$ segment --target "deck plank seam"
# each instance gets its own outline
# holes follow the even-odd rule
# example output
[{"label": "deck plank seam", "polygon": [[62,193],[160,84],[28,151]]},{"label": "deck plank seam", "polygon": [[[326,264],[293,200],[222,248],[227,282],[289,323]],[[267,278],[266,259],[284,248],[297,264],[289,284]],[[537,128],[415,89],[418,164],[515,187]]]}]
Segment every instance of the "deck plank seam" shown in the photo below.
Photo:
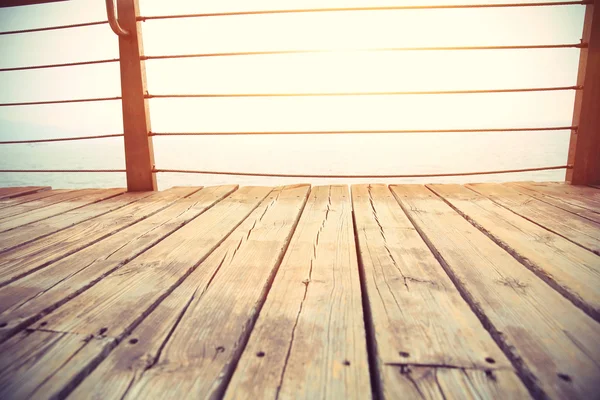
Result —
[{"label": "deck plank seam", "polygon": [[[45,308],[33,316],[22,321],[12,329],[7,331],[4,337],[0,337],[0,344],[50,313],[86,291],[98,283],[105,278],[154,247],[183,227],[216,205],[238,189],[234,189],[231,193],[221,199],[214,202],[188,221],[183,223],[175,229],[161,237],[145,249],[132,257],[122,260],[112,268],[75,291],[71,292],[59,301]],[[35,296],[20,304],[10,311],[17,310],[29,302],[36,298],[97,262],[97,258],[87,265],[61,279],[50,287],[45,289]],[[166,221],[148,231],[142,233],[145,235],[179,217],[182,213],[168,221]],[[118,251],[138,238],[136,237],[114,251],[103,259],[108,259]],[[199,202],[195,202],[185,210],[188,211]],[[191,195],[201,190],[201,189],[189,195]]]},{"label": "deck plank seam", "polygon": [[[56,214],[49,215],[40,219],[28,222],[24,224],[0,231],[0,233],[6,233],[18,228],[29,225],[35,223],[41,222],[53,217],[61,215],[74,210],[78,210],[89,205],[97,204],[102,201],[110,199],[120,195],[125,192],[121,192],[110,195],[107,197],[100,198],[85,204],[79,206],[72,209],[64,210]],[[57,204],[65,203],[71,201],[76,201],[90,193],[89,191],[88,193],[84,193],[79,196],[72,198],[50,205],[43,207],[37,208],[33,210],[29,210],[24,213],[8,217],[2,220],[2,223],[9,222],[14,219],[22,217],[29,212],[32,211],[42,210],[44,208]]]},{"label": "deck plank seam", "polygon": [[[584,211],[593,212],[593,211],[583,207],[569,203],[563,199],[558,198],[550,196],[544,193],[536,191],[520,184],[518,182],[514,184],[519,188],[519,193],[526,194],[546,204],[551,205],[555,207],[570,213],[581,217],[593,222],[597,223],[599,221],[573,211],[572,209],[562,207],[558,205],[547,200],[547,197],[550,197],[554,201],[558,203],[563,203],[567,206],[564,207],[572,207],[580,209]],[[537,193],[539,197],[534,196],[531,192]],[[597,216],[600,220],[600,215]]]},{"label": "deck plank seam", "polygon": [[[354,244],[356,249],[360,288],[361,292],[361,300],[363,312],[363,321],[365,329],[365,335],[367,346],[367,359],[369,367],[369,375],[373,400],[380,400],[385,398],[383,392],[382,377],[379,370],[377,359],[379,352],[376,339],[374,323],[369,297],[366,280],[366,273],[362,253],[359,246],[359,236],[357,223],[354,208],[354,202],[352,194],[350,194],[352,209],[352,218],[354,237]],[[351,186],[350,191],[353,191]]]},{"label": "deck plank seam", "polygon": [[[584,245],[577,242],[552,229],[551,229],[520,213],[510,208],[495,200],[491,197],[483,193],[479,192],[473,188],[467,185],[462,186],[467,189],[472,191],[477,194],[483,196],[491,201],[495,204],[530,222],[534,224],[543,229],[563,238],[572,243],[580,247],[597,255],[600,255],[600,250],[594,250],[589,248]],[[598,225],[597,229],[600,229],[600,224],[594,221],[593,220],[594,224]],[[551,204],[550,204],[553,208],[561,209]],[[536,200],[533,196],[529,201]],[[429,189],[429,185],[425,185],[428,189]]]},{"label": "deck plank seam", "polygon": [[[74,390],[79,383],[86,377],[109,355],[111,351],[119,345],[125,338],[129,336],[142,321],[156,309],[161,302],[165,299],[179,286],[183,283],[192,272],[218,248],[231,234],[236,229],[259,207],[262,202],[271,192],[268,192],[248,213],[245,217],[231,228],[231,230],[217,241],[207,254],[206,254],[191,267],[163,293],[145,310],[124,329],[122,333],[116,336],[114,344],[100,355],[96,357],[84,368],[80,374],[82,374],[84,370],[87,371],[81,378],[81,380],[71,387],[66,386],[62,389],[65,393],[65,397]],[[92,366],[90,365],[96,360],[98,361]],[[163,343],[166,344],[167,340]]]},{"label": "deck plank seam", "polygon": [[546,191],[536,189],[538,188],[533,188],[528,186],[524,186],[523,183],[517,182],[516,184],[521,187],[525,188],[546,197],[549,197],[555,200],[569,204],[569,205],[584,209],[595,214],[599,214],[600,217],[600,211],[595,210],[584,206],[575,204],[571,202],[571,198],[566,198],[559,196],[557,196],[553,193]]},{"label": "deck plank seam", "polygon": [[[328,217],[331,203],[331,184],[328,189],[328,202],[325,217],[317,233],[313,247],[313,256],[311,257],[308,274],[308,278],[302,282],[305,285],[303,297],[300,303],[292,329],[289,343],[279,380],[275,394],[275,400],[279,400],[280,393],[291,353],[295,337],[296,330],[303,307],[305,301],[308,294],[308,288],[312,279],[313,263],[317,256],[316,249],[318,242],[319,236],[324,227]],[[305,202],[300,215],[294,228],[294,233],[305,209],[308,198]],[[286,247],[286,252],[293,237],[293,233]],[[277,269],[279,268],[285,254],[285,252],[279,262]],[[274,282],[275,275],[274,274],[273,280]]]},{"label": "deck plank seam", "polygon": [[[13,282],[39,270],[45,268],[49,265],[63,259],[84,249],[116,234],[144,220],[157,214],[170,206],[179,199],[171,199],[165,202],[164,206],[158,208],[152,212],[122,226],[116,230],[106,234],[81,247],[72,249],[64,253],[62,253],[54,258],[43,263],[21,274],[18,274],[6,279],[5,281],[0,282],[0,288],[1,288]],[[36,255],[45,251],[45,249],[43,249],[32,255]],[[140,199],[130,204],[135,203],[143,199]]]},{"label": "deck plank seam", "polygon": [[444,258],[421,228],[406,209],[406,206],[401,202],[393,191],[392,192],[395,198],[409,220],[429,248],[432,253],[455,286],[461,296],[481,322],[483,326],[489,333],[494,341],[504,353],[515,369],[518,376],[534,399],[544,399],[549,397],[547,395],[537,382],[537,378],[521,358],[512,351],[513,346],[505,341],[500,330],[499,332],[484,311],[449,266]]},{"label": "deck plank seam", "polygon": [[571,292],[550,276],[546,274],[544,270],[531,261],[526,257],[520,254],[506,243],[492,234],[484,227],[452,204],[446,199],[427,186],[425,186],[446,204],[497,245],[513,257],[513,258],[556,291],[593,319],[600,322],[600,312],[588,305],[573,292]]},{"label": "deck plank seam", "polygon": [[[245,322],[245,331],[240,336],[234,345],[234,351],[232,354],[231,361],[228,365],[222,377],[220,387],[215,393],[215,397],[222,398],[225,393],[250,338],[252,332],[274,282],[276,276],[298,226],[309,198],[312,187],[311,185],[304,198],[299,210],[296,218],[288,234],[288,239],[284,244],[280,253],[268,277],[257,303],[256,312]],[[277,389],[276,399],[278,399],[281,381]],[[282,191],[278,191],[275,201],[278,199]],[[266,212],[259,218],[259,222],[263,218]],[[290,185],[284,187],[292,187],[295,185]],[[267,207],[270,208],[273,202]],[[282,380],[284,375],[282,371]]]}]

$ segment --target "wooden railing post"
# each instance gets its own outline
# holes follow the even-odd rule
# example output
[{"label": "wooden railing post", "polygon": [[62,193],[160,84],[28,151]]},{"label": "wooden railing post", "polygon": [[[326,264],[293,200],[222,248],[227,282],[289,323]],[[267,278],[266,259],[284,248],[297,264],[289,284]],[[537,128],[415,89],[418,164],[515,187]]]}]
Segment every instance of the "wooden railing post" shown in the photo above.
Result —
[{"label": "wooden railing post", "polygon": [[152,138],[149,134],[151,130],[148,100],[144,97],[147,92],[145,66],[144,61],[139,58],[143,53],[143,48],[141,30],[141,22],[137,22],[136,18],[139,14],[139,5],[138,0],[117,0],[117,11],[119,24],[130,34],[126,36],[119,36],[120,68],[121,77],[122,105],[127,184],[128,191],[152,191],[157,189],[156,178],[153,172],[154,164],[154,158]]},{"label": "wooden railing post", "polygon": [[573,165],[572,169],[568,169],[566,175],[566,181],[575,184],[600,184],[600,0],[594,0],[593,4],[586,5],[582,42],[588,43],[588,48],[581,48],[577,85],[584,87],[576,92],[573,120],[573,126],[578,126],[577,130],[571,133],[568,157],[568,164]]}]

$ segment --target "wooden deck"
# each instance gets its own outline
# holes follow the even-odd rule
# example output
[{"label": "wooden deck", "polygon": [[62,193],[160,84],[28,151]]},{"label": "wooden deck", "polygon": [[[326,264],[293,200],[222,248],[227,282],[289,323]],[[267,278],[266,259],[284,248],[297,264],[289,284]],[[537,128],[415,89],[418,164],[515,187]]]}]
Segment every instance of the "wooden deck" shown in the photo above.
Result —
[{"label": "wooden deck", "polygon": [[46,188],[0,189],[0,399],[58,398],[89,399],[205,398],[250,399],[275,398],[520,398],[591,399],[600,397],[600,188],[546,183],[454,185],[393,185],[249,187],[179,187],[160,192],[126,193],[122,190],[41,190]]}]

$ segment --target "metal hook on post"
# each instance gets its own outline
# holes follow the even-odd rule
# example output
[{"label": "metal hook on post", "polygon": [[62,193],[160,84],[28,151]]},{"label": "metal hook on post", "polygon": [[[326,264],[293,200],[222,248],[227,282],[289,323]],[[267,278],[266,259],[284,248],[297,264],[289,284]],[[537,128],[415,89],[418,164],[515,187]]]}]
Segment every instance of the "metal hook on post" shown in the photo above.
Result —
[{"label": "metal hook on post", "polygon": [[116,16],[115,7],[113,0],[105,0],[106,7],[108,20],[110,26],[114,33],[120,36],[128,36],[129,32],[121,27],[119,24]]}]

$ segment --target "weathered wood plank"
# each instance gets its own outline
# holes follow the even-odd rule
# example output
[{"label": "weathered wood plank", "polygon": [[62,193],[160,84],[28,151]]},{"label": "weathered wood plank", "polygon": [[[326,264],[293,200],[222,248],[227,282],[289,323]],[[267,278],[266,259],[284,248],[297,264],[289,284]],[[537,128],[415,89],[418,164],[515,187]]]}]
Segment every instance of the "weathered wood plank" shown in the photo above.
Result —
[{"label": "weathered wood plank", "polygon": [[79,224],[12,250],[0,254],[0,287],[8,283],[46,266],[64,257],[74,253],[127,227],[165,208],[173,202],[198,190],[198,188],[174,188],[148,196],[115,211]]},{"label": "weathered wood plank", "polygon": [[236,185],[205,188],[177,201],[165,209],[99,242],[10,284],[0,289],[0,342],[43,314],[49,312],[93,285],[102,278],[116,270],[145,251],[176,230],[207,210],[235,190]]},{"label": "weathered wood plank", "polygon": [[[25,399],[58,397],[64,389],[68,389],[81,379],[85,373],[72,367],[81,364],[83,360],[88,363],[95,358],[99,358],[117,344],[114,338],[96,337],[55,332],[41,331],[34,332],[22,332],[0,345],[0,399]],[[41,376],[52,379],[40,380]]]},{"label": "weathered wood plank", "polygon": [[0,188],[0,199],[3,199],[16,197],[29,194],[52,189],[48,186],[30,186],[28,187],[18,187]]},{"label": "weathered wood plank", "polygon": [[479,229],[484,232],[503,248],[513,255],[531,270],[595,319],[600,321],[600,257],[553,233],[515,214],[481,195],[459,185],[428,185],[429,188],[442,197]]},{"label": "weathered wood plank", "polygon": [[360,284],[352,221],[352,209],[348,190],[345,186],[320,186],[313,189],[265,303],[227,390],[225,398],[361,398],[371,398],[367,349],[360,292]]},{"label": "weathered wood plank", "polygon": [[600,325],[556,291],[550,287],[457,213],[441,199],[425,187],[418,185],[393,185],[392,190],[405,212],[434,253],[461,293],[511,361],[532,393],[538,396],[546,395],[552,398],[591,398],[597,395],[598,381],[600,374]]},{"label": "weathered wood plank", "polygon": [[149,196],[154,192],[138,192],[136,193],[126,193],[95,203],[76,209],[39,221],[18,227],[5,232],[0,233],[0,253],[7,251],[31,242],[83,222],[102,215],[128,205]]},{"label": "weathered wood plank", "polygon": [[587,209],[595,213],[600,213],[600,198],[595,189],[584,186],[578,186],[566,184],[541,182],[529,182],[525,183],[517,183],[522,186],[556,198],[573,205]]},{"label": "weathered wood plank", "polygon": [[465,186],[489,198],[496,203],[529,220],[595,253],[600,255],[600,224],[558,208],[506,186],[498,184],[470,184]]},{"label": "weathered wood plank", "polygon": [[58,215],[71,210],[80,208],[118,195],[123,193],[125,189],[89,189],[81,192],[75,190],[72,198],[66,198],[62,201],[45,207],[29,211],[24,214],[17,215],[0,220],[0,233],[24,225]]},{"label": "weathered wood plank", "polygon": [[505,398],[529,398],[527,390],[513,370],[512,365],[477,318],[406,216],[386,185],[355,185],[351,188],[357,235],[370,316],[370,327],[375,342],[373,347],[383,398],[459,398],[468,396],[494,398],[496,393]]},{"label": "weathered wood plank", "polygon": [[[194,379],[202,382],[206,392],[211,386],[213,391],[218,391],[219,380],[226,382],[228,378],[217,373],[222,370],[232,367],[244,345],[254,319],[266,294],[271,279],[288,241],[308,192],[308,186],[278,188],[268,196],[252,214],[155,309],[131,334],[130,338],[123,341],[82,384],[70,397],[75,398],[87,398],[89,393],[98,393],[104,399],[118,399],[136,397],[133,392],[145,390],[140,379],[156,370],[161,371],[166,360],[175,369],[178,360],[184,357],[192,357],[183,374],[187,377],[193,375],[190,380],[181,380],[182,390],[186,390]],[[138,397],[161,397],[168,388],[164,385],[160,391],[145,394]],[[177,384],[180,377],[178,371],[167,377],[171,383]],[[206,398],[198,388],[191,397]],[[168,397],[177,397],[177,390],[168,391]]]},{"label": "weathered wood plank", "polygon": [[0,202],[0,209],[6,208],[36,200],[41,200],[41,199],[59,194],[66,190],[46,190],[44,191],[37,192],[30,194],[11,198],[1,199]]},{"label": "weathered wood plank", "polygon": [[562,199],[550,196],[546,194],[539,192],[525,184],[515,183],[505,183],[505,185],[519,192],[530,196],[536,199],[552,205],[556,207],[595,222],[600,222],[600,214],[594,212],[587,209],[567,202]]},{"label": "weathered wood plank", "polygon": [[[90,193],[90,189],[84,189],[80,190],[55,190],[42,192],[33,194],[34,196],[47,194],[45,196],[36,200],[20,204],[16,204],[9,208],[3,207],[5,208],[0,209],[0,219],[6,218],[43,208],[69,199],[73,199],[77,197],[80,197],[87,193]],[[7,200],[10,201],[16,201],[32,195],[27,195]],[[53,194],[53,196],[48,196],[48,194]]]},{"label": "weathered wood plank", "polygon": [[[118,272],[111,274],[89,289],[37,322],[29,331],[30,336],[40,335],[47,331],[82,335],[86,337],[108,337],[120,341],[197,268],[200,264],[251,213],[270,192],[272,188],[260,187],[244,187],[235,192],[121,268]],[[71,371],[73,379],[53,384],[52,390],[45,393],[45,397],[53,397],[69,389],[80,375],[92,369],[105,356],[106,346],[91,352],[84,357],[78,357],[76,352],[72,351],[66,362],[59,367]],[[33,388],[50,381],[57,369],[40,367],[34,359],[29,368],[39,372],[27,376]],[[19,372],[13,369],[8,372],[7,381]],[[18,334],[4,343],[10,343],[21,335]]]}]

